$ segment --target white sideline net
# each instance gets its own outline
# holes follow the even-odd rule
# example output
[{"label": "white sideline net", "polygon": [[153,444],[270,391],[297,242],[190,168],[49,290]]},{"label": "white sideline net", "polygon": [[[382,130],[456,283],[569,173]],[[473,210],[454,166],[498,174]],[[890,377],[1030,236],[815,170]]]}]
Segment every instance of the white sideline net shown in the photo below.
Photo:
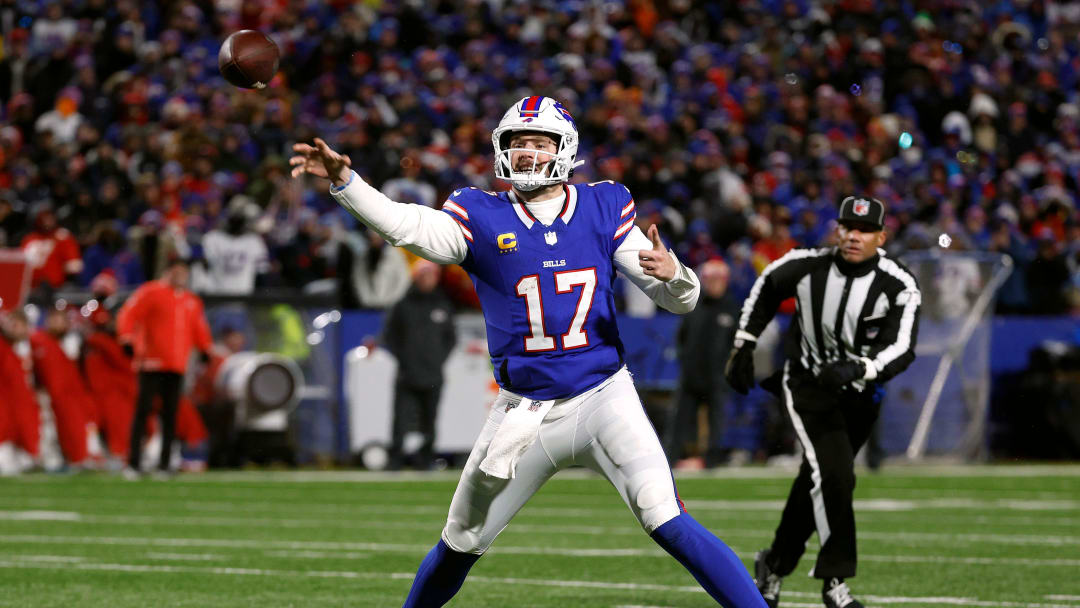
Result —
[{"label": "white sideline net", "polygon": [[985,424],[990,394],[990,343],[995,294],[1012,271],[1012,261],[1008,256],[986,252],[954,252],[935,249],[908,253],[900,258],[918,280],[922,294],[922,306],[915,360],[908,369],[887,384],[881,415],[881,445],[887,454],[903,454],[913,460],[935,457],[965,460],[979,460],[985,453]]}]

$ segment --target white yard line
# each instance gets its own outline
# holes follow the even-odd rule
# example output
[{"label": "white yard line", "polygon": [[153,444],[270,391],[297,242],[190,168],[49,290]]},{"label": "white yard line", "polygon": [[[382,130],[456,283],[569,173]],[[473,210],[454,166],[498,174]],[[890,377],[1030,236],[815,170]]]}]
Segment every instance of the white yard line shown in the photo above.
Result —
[{"label": "white yard line", "polygon": [[0,520],[27,521],[77,521],[81,519],[81,514],[76,512],[66,511],[26,510],[20,511],[4,510],[0,512]]},{"label": "white yard line", "polygon": [[[456,481],[461,473],[457,470],[437,472],[306,471],[230,472],[215,472],[181,476],[177,482],[207,484],[245,482],[296,483],[425,483],[433,481]],[[891,479],[943,477],[1016,478],[1049,477],[1080,477],[1080,465],[1001,465],[997,466],[963,465],[889,465],[877,475]],[[676,471],[676,479],[763,479],[790,478],[795,468],[750,466],[742,468],[721,468],[702,471]],[[558,479],[601,479],[598,475],[585,469],[571,469],[559,472]],[[52,483],[52,478],[46,475],[27,475],[16,479],[15,483]]]},{"label": "white yard line", "polygon": [[372,553],[344,552],[297,551],[266,551],[262,554],[269,557],[276,557],[290,559],[325,559],[329,558],[350,560],[351,559],[368,559],[372,557]]},{"label": "white yard line", "polygon": [[[855,512],[902,512],[929,509],[970,509],[983,511],[987,509],[1034,511],[1059,510],[1080,510],[1080,500],[1070,499],[988,499],[963,498],[931,498],[927,499],[855,499],[854,504]],[[755,501],[737,500],[705,500],[683,499],[689,510],[729,510],[762,509],[777,512],[784,507],[785,500],[759,500]]]},{"label": "white yard line", "polygon": [[203,553],[178,553],[156,552],[147,552],[142,555],[148,559],[168,561],[213,561],[226,559],[224,555]]},{"label": "white yard line", "polygon": [[[887,596],[866,595],[858,594],[859,599],[877,604],[917,604],[984,607],[996,608],[1077,608],[1069,605],[1005,601],[980,600],[976,598],[944,596],[924,597]],[[798,592],[782,592],[782,596],[802,598],[820,598],[820,593]],[[793,605],[782,601],[781,606]]]},{"label": "white yard line", "polygon": [[[1069,498],[1056,498],[1057,494],[1050,494],[1053,498],[1026,498],[1022,499],[996,498],[931,498],[897,499],[886,498],[856,499],[853,504],[857,514],[872,517],[877,514],[911,514],[922,517],[918,512],[924,510],[974,510],[983,513],[992,508],[1003,512],[1080,511],[1080,500]],[[700,500],[683,497],[684,502],[691,512],[702,511],[738,512],[738,517],[773,518],[784,506],[784,499],[752,500]],[[405,504],[363,505],[346,502],[317,504],[315,512],[348,514],[369,513],[386,513],[446,515],[446,506]],[[0,505],[13,510],[30,506],[39,507],[70,506],[74,504],[130,506],[130,500],[99,497],[19,498],[9,496],[0,498]],[[624,510],[624,506],[614,498],[605,505],[568,507],[528,505],[525,512],[540,515],[594,517]],[[207,511],[237,512],[237,503],[228,501],[229,495],[216,495],[214,501],[191,501],[177,502],[174,497],[161,497],[159,502],[192,510]],[[243,505],[242,509],[254,511],[271,511],[280,507],[257,502]],[[251,495],[237,496],[237,501],[246,502],[251,500]],[[541,500],[550,501],[554,496],[546,493]],[[53,511],[42,508],[39,512],[46,515]],[[140,500],[155,501],[154,497],[140,497]],[[405,498],[415,501],[416,495],[408,494]],[[1037,524],[1043,518],[1031,517]],[[1073,496],[1064,491],[1060,496]],[[384,500],[389,495],[380,494]]]},{"label": "white yard line", "polygon": [[[346,559],[355,552],[380,552],[427,553],[431,545],[381,543],[228,539],[71,536],[0,535],[0,544],[48,544],[140,546],[145,545],[160,547],[218,547],[242,549],[277,550],[284,552],[304,552],[304,557],[334,559],[340,558],[343,551]],[[909,556],[860,554],[860,559],[871,562],[892,563],[934,563],[964,565],[989,565],[1080,568],[1080,559],[1054,558],[1055,559],[918,555]],[[658,548],[577,549],[569,548],[512,546],[496,545],[489,552],[496,554],[542,555],[585,557],[667,557],[666,553]],[[745,559],[753,558],[753,552],[745,551],[740,555]],[[811,561],[816,555],[809,552],[804,558]]]},{"label": "white yard line", "polygon": [[[48,513],[74,513],[57,509],[71,506],[75,501],[85,508],[90,501],[95,509],[110,505],[126,508],[130,506],[131,500],[96,497],[86,501],[66,498],[31,498],[0,497],[0,506],[11,511],[0,511],[0,519],[12,519],[20,516],[5,514],[29,507],[40,507],[36,515],[23,518],[57,520]],[[1049,517],[1042,515],[1004,515],[996,516],[960,514],[939,514],[933,516],[934,524],[982,524],[1005,527],[1019,525],[1041,527],[1068,527],[1080,529],[1080,517]],[[446,506],[401,506],[357,505],[353,503],[322,503],[305,506],[305,512],[310,514],[350,516],[367,513],[383,514],[392,509],[394,515],[430,515],[436,518],[445,518]],[[697,510],[714,512],[708,515],[713,518],[723,517],[723,512],[732,511],[730,519],[737,519],[741,523],[750,518],[767,522],[771,525],[779,519],[779,509],[754,511],[730,509],[724,504],[690,500],[685,502]],[[858,500],[857,505],[863,506],[856,514],[861,522],[903,522],[910,518],[925,519],[926,515],[920,512],[922,506],[937,508],[916,502],[912,511],[886,508],[868,509]],[[210,501],[178,501],[163,498],[162,502],[197,513],[235,513],[238,509],[236,502]],[[271,516],[276,512],[293,511],[293,507],[277,504],[251,503],[242,505],[243,511]],[[610,527],[579,526],[585,534],[639,534],[626,526]],[[961,501],[946,498],[959,512],[964,510],[962,503],[970,504],[972,510],[987,512],[987,501]],[[602,510],[607,513],[627,511],[621,503],[613,503],[608,507],[598,506],[595,511],[590,511],[588,516],[593,519]],[[538,515],[544,507],[529,505],[523,513],[526,518],[535,510]],[[747,503],[759,508],[761,503]],[[553,495],[545,494],[544,498],[550,500]],[[1009,512],[1007,507],[1002,507],[1003,514]],[[69,516],[76,520],[77,514]]]},{"label": "white yard line", "polygon": [[[112,571],[146,573],[174,573],[280,577],[285,576],[323,578],[412,580],[414,573],[381,573],[342,571],[310,571],[278,569],[152,565],[52,561],[46,558],[63,556],[27,556],[34,559],[17,557],[0,560],[0,568],[85,570],[90,571]],[[482,583],[519,586],[524,585],[547,587],[694,593],[704,593],[699,586],[640,583],[625,583],[601,581],[579,581],[477,576],[472,576],[467,579],[473,584]],[[1076,608],[1074,605],[1003,601],[987,601],[964,597],[914,597],[865,595],[862,599],[879,604],[898,604],[966,606],[989,608]],[[787,592],[785,596],[801,598],[816,598],[817,594],[801,592]]]},{"label": "white yard line", "polygon": [[[0,520],[64,521],[69,523],[136,525],[150,524],[176,526],[206,526],[210,525],[231,526],[288,528],[327,528],[326,522],[321,520],[284,518],[150,515],[96,515],[57,511],[0,511]],[[888,542],[965,542],[1036,546],[1080,546],[1080,536],[1066,535],[912,532],[880,532],[867,531],[859,533],[860,538]],[[421,530],[434,529],[431,525],[422,523],[367,521],[340,521],[332,527],[365,529],[372,528]],[[543,531],[560,534],[597,534],[587,526],[550,526],[530,524],[511,524],[509,529],[516,532]],[[739,537],[759,538],[772,528],[750,529],[744,527],[737,529],[714,527],[713,531],[722,538]],[[628,517],[627,525],[622,527],[628,535],[641,533]],[[607,533],[606,527],[600,527],[601,533]]]}]

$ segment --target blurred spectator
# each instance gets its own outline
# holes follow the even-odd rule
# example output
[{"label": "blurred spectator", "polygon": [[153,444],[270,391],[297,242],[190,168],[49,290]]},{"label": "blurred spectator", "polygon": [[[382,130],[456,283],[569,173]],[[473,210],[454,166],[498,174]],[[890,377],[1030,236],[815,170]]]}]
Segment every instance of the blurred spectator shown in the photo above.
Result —
[{"label": "blurred spectator", "polygon": [[25,251],[33,269],[31,281],[32,289],[44,284],[53,289],[58,288],[82,271],[83,265],[78,244],[73,235],[66,229],[58,226],[54,212],[49,209],[41,209],[36,215],[34,222],[34,229],[22,239],[21,248]]},{"label": "blurred spectator", "polygon": [[398,202],[419,204],[431,207],[435,206],[437,194],[436,189],[429,183],[421,179],[422,168],[419,154],[413,149],[400,159],[401,176],[387,181],[383,185],[381,189],[386,196]]},{"label": "blurred spectator", "polygon": [[[680,369],[679,387],[665,429],[665,451],[672,465],[678,467],[680,461],[691,456],[703,456],[705,467],[715,467],[724,461],[725,408],[731,391],[724,378],[723,372],[738,324],[740,303],[728,294],[730,270],[725,262],[717,259],[705,262],[698,270],[702,286],[702,294],[695,309],[683,317],[676,336]],[[707,413],[708,437],[706,448],[703,455],[686,447],[698,444],[698,411],[703,404]]]},{"label": "blurred spectator", "polygon": [[10,192],[6,193],[0,193],[0,247],[6,247],[14,245],[14,237],[22,227],[25,221],[21,214],[16,210]]},{"label": "blurred spectator", "polygon": [[75,362],[67,356],[61,346],[61,341],[70,331],[68,312],[60,301],[60,307],[52,307],[47,311],[43,328],[36,331],[29,337],[35,375],[38,386],[48,394],[61,450],[68,465],[74,467],[88,466],[90,438],[96,438],[98,431],[98,416],[97,405],[83,379]]},{"label": "blurred spectator", "polygon": [[25,91],[30,60],[28,33],[25,29],[16,28],[10,31],[5,40],[4,56],[0,60],[0,97],[5,103],[16,95]]},{"label": "blurred spectator", "polygon": [[[795,247],[797,243],[791,236],[790,230],[786,218],[771,224],[764,216],[756,215],[751,218],[751,232],[760,231],[761,238],[752,246],[753,258],[753,264],[759,275],[770,263],[776,260]],[[789,298],[782,303],[779,309],[779,313],[792,314],[796,311],[794,298]]]},{"label": "blurred spectator", "polygon": [[170,259],[182,256],[186,253],[187,247],[182,238],[172,226],[166,224],[166,219],[160,211],[151,208],[140,216],[137,224],[129,229],[127,235],[128,242],[136,256],[145,276],[160,276]]},{"label": "blurred spectator", "polygon": [[55,108],[44,114],[35,122],[35,131],[40,132],[50,132],[54,141],[58,144],[69,144],[75,141],[77,132],[87,119],[77,111],[82,99],[81,93],[75,87],[69,87],[62,90],[56,104]]},{"label": "blurred spectator", "polygon": [[132,358],[127,354],[117,338],[114,315],[106,308],[103,300],[92,300],[84,307],[90,326],[82,345],[82,371],[87,385],[96,401],[101,420],[101,426],[111,458],[115,459],[115,464],[121,466],[127,461],[132,423],[134,417],[137,388]]},{"label": "blurred spectator", "polygon": [[141,461],[142,443],[147,421],[156,398],[160,399],[160,415],[162,438],[159,468],[163,474],[169,473],[182,380],[193,350],[198,349],[205,361],[211,343],[210,334],[200,297],[188,291],[189,271],[188,263],[184,258],[173,257],[159,279],[145,284],[135,291],[119,312],[117,320],[117,331],[120,341],[134,356],[138,377],[138,395],[130,439],[128,467],[125,471],[125,478],[138,478]]},{"label": "blurred spectator", "polygon": [[[962,12],[925,2],[913,18],[908,4],[868,0],[865,14],[892,15],[876,30],[853,12],[807,2],[651,3],[648,9],[598,11],[589,4],[564,4],[556,11],[535,11],[526,3],[487,3],[478,17],[467,0],[436,3],[328,3],[310,15],[289,4],[266,11],[260,3],[186,5],[164,15],[154,2],[72,8],[61,2],[30,2],[8,7],[0,69],[0,188],[14,211],[0,217],[9,244],[30,233],[26,209],[51,200],[60,223],[89,248],[92,227],[101,221],[120,221],[147,277],[157,276],[171,251],[187,256],[201,247],[201,227],[219,224],[222,202],[242,193],[264,210],[257,232],[267,239],[271,282],[298,290],[315,281],[345,283],[338,214],[327,197],[286,179],[283,158],[291,143],[324,131],[395,200],[433,205],[466,182],[493,189],[506,187],[491,176],[488,132],[511,98],[519,98],[523,76],[535,90],[560,98],[579,122],[583,165],[575,169],[574,181],[621,180],[631,187],[641,208],[655,203],[674,248],[709,257],[707,239],[721,252],[738,243],[766,260],[787,237],[811,247],[830,238],[839,191],[879,197],[897,213],[891,249],[910,243],[933,247],[915,230],[952,218],[968,232],[976,250],[991,247],[984,232],[1003,206],[1015,211],[1014,232],[1022,247],[1048,227],[1059,250],[1067,247],[1066,226],[1075,222],[1080,169],[1079,46],[1072,43],[1077,11],[1029,3],[970,3]],[[244,25],[268,32],[290,57],[267,89],[255,96],[226,85],[212,63],[220,31]],[[1008,311],[1030,312],[1027,284],[1013,279]],[[455,301],[469,301],[468,287],[455,294]],[[735,290],[741,271],[731,258]]]},{"label": "blurred spectator", "polygon": [[443,367],[456,341],[456,337],[451,304],[439,288],[440,266],[422,259],[415,261],[412,271],[413,284],[405,296],[387,313],[381,342],[398,360],[398,368],[395,389],[389,468],[393,470],[402,468],[405,434],[414,427],[424,437],[413,464],[419,471],[431,468],[434,463],[435,425],[443,381]]},{"label": "blurred spectator", "polygon": [[231,355],[248,349],[247,337],[239,327],[227,326],[220,331],[219,340],[212,345],[207,365],[197,377],[192,391],[191,398],[206,424],[209,439],[207,465],[211,467],[236,466],[240,461],[240,455],[236,453],[236,443],[237,435],[235,427],[237,414],[234,403],[221,397],[215,387],[217,377],[222,365]]},{"label": "blurred spectator", "polygon": [[44,14],[38,19],[34,21],[31,31],[33,43],[37,50],[45,50],[56,44],[65,45],[69,43],[74,39],[77,29],[77,22],[69,16],[64,14],[63,6],[57,1],[44,2]]},{"label": "blurred spectator", "polygon": [[1036,243],[1036,255],[1027,268],[1028,289],[1031,296],[1031,310],[1038,314],[1063,314],[1067,309],[1064,291],[1070,277],[1064,256],[1059,253],[1056,242],[1050,233],[1046,232],[1038,237]]},{"label": "blurred spectator", "polygon": [[0,401],[0,451],[6,450],[7,454],[0,455],[0,475],[19,472],[25,467],[20,465],[13,449],[18,448],[27,454],[32,465],[39,456],[40,413],[38,403],[29,381],[28,363],[17,352],[18,345],[25,345],[30,335],[30,327],[26,316],[20,309],[8,312],[0,312],[0,386],[4,387],[5,396]]},{"label": "blurred spectator", "polygon": [[389,245],[374,230],[366,230],[360,234],[350,234],[342,245],[340,256],[345,256],[339,266],[346,278],[346,285],[351,286],[351,293],[347,294],[345,301],[353,301],[364,307],[381,309],[390,307],[404,296],[410,285],[408,260],[402,250]]},{"label": "blurred spectator", "polygon": [[109,273],[118,284],[126,286],[137,285],[145,281],[145,276],[138,258],[128,247],[122,231],[122,226],[119,222],[109,221],[98,224],[90,238],[91,243],[83,253],[83,267],[80,283],[89,286],[92,279],[104,272]]},{"label": "blurred spectator", "polygon": [[197,283],[197,290],[210,294],[250,295],[255,289],[256,277],[268,271],[268,252],[262,237],[250,230],[250,222],[258,212],[257,207],[243,196],[231,200],[223,229],[215,229],[206,233],[202,240],[203,254],[206,266],[204,278]]}]

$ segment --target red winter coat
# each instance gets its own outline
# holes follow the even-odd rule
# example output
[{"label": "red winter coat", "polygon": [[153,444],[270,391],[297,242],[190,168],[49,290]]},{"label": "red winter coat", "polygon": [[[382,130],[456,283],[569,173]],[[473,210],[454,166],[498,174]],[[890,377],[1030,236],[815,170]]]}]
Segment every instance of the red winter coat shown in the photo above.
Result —
[{"label": "red winter coat", "polygon": [[0,442],[11,441],[34,457],[38,456],[40,418],[39,407],[35,396],[29,384],[27,371],[22,360],[7,341],[0,337],[0,385],[3,389],[4,394],[0,401]]},{"label": "red winter coat", "polygon": [[97,402],[97,408],[106,437],[110,453],[119,457],[125,457],[128,452],[130,433],[134,416],[137,393],[137,383],[132,359],[125,354],[117,338],[108,332],[96,331],[85,338],[83,357],[83,367],[86,383]]},{"label": "red winter coat", "polygon": [[122,342],[130,342],[134,347],[136,368],[141,371],[163,371],[184,374],[192,348],[207,351],[211,345],[210,331],[205,318],[201,299],[190,291],[174,289],[163,281],[151,281],[138,288],[120,310],[117,320],[117,334]]},{"label": "red winter coat", "polygon": [[88,424],[97,422],[97,408],[74,361],[68,358],[55,338],[43,330],[38,330],[31,335],[30,339],[34,369],[39,385],[48,392],[56,421],[57,433],[65,458],[71,463],[80,463],[87,455],[87,444]]},{"label": "red winter coat", "polygon": [[32,278],[32,288],[44,282],[56,287],[63,285],[67,275],[81,273],[82,263],[78,242],[69,231],[63,228],[59,228],[49,233],[35,231],[25,236],[21,244],[21,249],[26,252],[33,267]]}]

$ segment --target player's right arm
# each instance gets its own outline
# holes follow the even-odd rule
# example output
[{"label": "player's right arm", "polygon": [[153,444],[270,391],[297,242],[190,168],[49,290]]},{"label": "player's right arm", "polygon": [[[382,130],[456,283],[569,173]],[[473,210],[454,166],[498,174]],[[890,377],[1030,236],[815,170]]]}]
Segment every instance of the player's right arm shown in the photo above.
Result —
[{"label": "player's right arm", "polygon": [[468,249],[464,234],[450,214],[420,205],[396,203],[368,184],[351,169],[351,159],[332,150],[322,139],[314,138],[315,146],[299,143],[292,147],[296,154],[290,158],[293,178],[307,173],[331,180],[331,195],[355,217],[377,232],[388,242],[395,246],[400,246],[421,257],[440,264],[459,263],[465,259]]},{"label": "player's right arm", "polygon": [[824,250],[794,249],[768,265],[757,279],[743,305],[736,335],[736,339],[755,341],[775,315],[781,303],[795,294],[797,284],[813,267],[816,259],[823,255]]}]

